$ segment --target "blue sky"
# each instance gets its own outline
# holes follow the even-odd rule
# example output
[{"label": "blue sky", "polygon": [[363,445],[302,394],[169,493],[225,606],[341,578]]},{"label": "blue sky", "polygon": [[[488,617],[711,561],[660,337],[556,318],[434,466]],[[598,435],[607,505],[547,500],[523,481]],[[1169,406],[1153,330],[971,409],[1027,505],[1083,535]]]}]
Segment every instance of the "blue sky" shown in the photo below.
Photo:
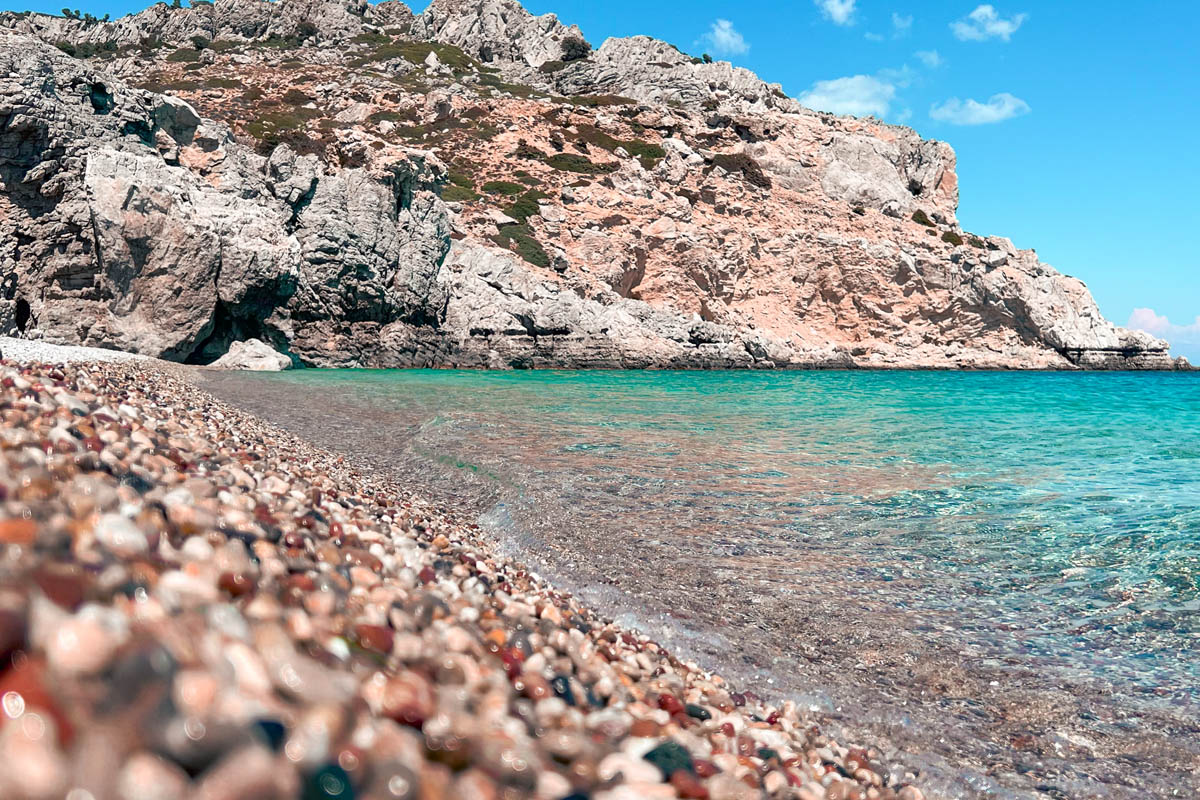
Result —
[{"label": "blue sky", "polygon": [[[956,0],[773,0],[658,0],[525,0],[533,13],[555,12],[565,22],[578,24],[596,47],[607,37],[644,34],[664,39],[695,55],[705,52],[749,68],[810,104],[841,112],[872,113],[888,121],[909,124],[926,137],[948,141],[958,151],[961,225],[973,232],[1008,236],[1019,247],[1036,249],[1045,262],[1088,283],[1105,315],[1122,325],[1131,319],[1174,342],[1176,351],[1200,360],[1200,45],[1200,2],[1173,0],[1134,4],[1121,0],[1002,0],[988,4]],[[117,15],[142,8],[145,2],[78,3],[80,11]],[[0,7],[58,12],[59,3],[0,0]]]}]

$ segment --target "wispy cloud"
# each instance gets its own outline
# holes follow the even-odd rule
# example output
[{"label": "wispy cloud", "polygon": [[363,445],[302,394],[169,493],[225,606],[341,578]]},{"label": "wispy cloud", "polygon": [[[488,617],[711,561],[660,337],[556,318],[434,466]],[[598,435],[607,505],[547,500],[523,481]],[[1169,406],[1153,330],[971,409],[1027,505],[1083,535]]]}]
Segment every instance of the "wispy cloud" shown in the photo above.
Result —
[{"label": "wispy cloud", "polygon": [[921,50],[914,54],[919,61],[926,67],[932,69],[942,66],[943,60],[937,50]]},{"label": "wispy cloud", "polygon": [[912,84],[917,76],[917,74],[907,63],[898,68],[885,68],[880,70],[877,74],[878,78],[899,88],[907,88]]},{"label": "wispy cloud", "polygon": [[894,38],[902,38],[911,32],[914,19],[913,15],[903,16],[894,11],[891,16],[893,35]]},{"label": "wispy cloud", "polygon": [[1172,352],[1194,358],[1200,356],[1200,315],[1189,325],[1172,324],[1167,316],[1157,314],[1152,308],[1135,308],[1125,327],[1144,331],[1154,336],[1165,339],[1171,344]]},{"label": "wispy cloud", "polygon": [[819,8],[824,16],[835,24],[842,26],[853,25],[856,0],[814,0],[815,5]]},{"label": "wispy cloud", "polygon": [[742,35],[734,27],[731,21],[723,19],[718,19],[712,23],[709,31],[702,36],[700,41],[718,54],[730,56],[745,54],[751,48]]},{"label": "wispy cloud", "polygon": [[1013,34],[1017,31],[1028,16],[1024,12],[1003,19],[991,4],[984,4],[979,6],[966,17],[949,25],[957,39],[964,41],[983,41],[994,37],[1008,42]]},{"label": "wispy cloud", "polygon": [[979,125],[996,123],[1029,113],[1032,109],[1026,102],[1008,93],[999,93],[989,98],[987,102],[981,103],[973,99],[963,101],[958,98],[952,98],[940,104],[934,104],[929,112],[932,119],[956,125]]},{"label": "wispy cloud", "polygon": [[857,75],[816,82],[810,89],[799,96],[798,100],[807,107],[840,115],[866,116],[871,115],[882,118],[886,115],[896,94],[896,86],[891,82],[876,76]]}]

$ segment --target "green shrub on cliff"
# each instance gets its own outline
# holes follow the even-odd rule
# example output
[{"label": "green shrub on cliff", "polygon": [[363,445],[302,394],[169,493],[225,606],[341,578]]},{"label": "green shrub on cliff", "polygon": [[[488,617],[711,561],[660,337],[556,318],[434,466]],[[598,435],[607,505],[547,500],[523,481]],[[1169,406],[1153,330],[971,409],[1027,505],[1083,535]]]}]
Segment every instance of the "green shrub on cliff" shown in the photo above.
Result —
[{"label": "green shrub on cliff", "polygon": [[508,83],[504,81],[494,74],[481,74],[479,81],[481,85],[490,87],[497,92],[505,92],[515,97],[528,98],[534,94],[534,89],[528,85]]},{"label": "green shrub on cliff", "polygon": [[409,109],[404,111],[386,110],[380,110],[370,115],[369,121],[376,125],[385,121],[396,123],[404,122],[411,123],[415,122],[419,118],[415,110]]},{"label": "green shrub on cliff", "polygon": [[921,225],[928,227],[935,227],[935,223],[931,220],[923,210],[919,209],[913,213],[912,218],[913,221]]},{"label": "green shrub on cliff", "polygon": [[963,244],[963,240],[961,236],[952,231],[946,231],[941,237],[943,241],[951,244],[954,246],[959,246]]},{"label": "green shrub on cliff", "polygon": [[442,199],[448,202],[472,202],[481,198],[481,194],[476,191],[475,181],[470,173],[474,171],[473,166],[460,161],[451,165],[447,178],[447,183],[442,192]]},{"label": "green shrub on cliff", "polygon": [[540,210],[538,200],[548,197],[545,193],[535,189],[527,191],[514,203],[505,208],[505,213],[523,223],[527,222],[530,217],[539,214]]},{"label": "green shrub on cliff", "polygon": [[393,60],[398,58],[403,59],[415,65],[422,65],[431,51],[435,54],[439,62],[449,67],[457,73],[472,70],[479,71],[480,64],[459,48],[452,45],[424,42],[405,42],[395,43],[388,40],[350,62],[352,67],[360,67],[367,64]]},{"label": "green shrub on cliff", "polygon": [[54,44],[58,49],[70,56],[85,59],[118,51],[115,43],[109,42],[99,45],[84,42],[76,44],[65,41],[61,41]]},{"label": "green shrub on cliff", "polygon": [[166,61],[174,63],[183,63],[198,62],[200,58],[200,51],[188,48],[179,48],[166,57]]},{"label": "green shrub on cliff", "polygon": [[578,126],[579,133],[578,140],[611,152],[615,152],[618,148],[622,148],[632,156],[638,158],[645,169],[650,169],[666,155],[661,146],[637,139],[627,140],[619,140],[591,125],[583,124]]},{"label": "green shrub on cliff", "polygon": [[452,184],[444,188],[442,194],[442,199],[447,202],[472,202],[479,199],[480,195],[470,188]]},{"label": "green shrub on cliff", "polygon": [[587,107],[601,107],[625,105],[636,105],[637,101],[630,98],[617,95],[577,95],[565,99],[566,102],[576,106]]},{"label": "green shrub on cliff", "polygon": [[526,224],[511,224],[501,226],[498,233],[491,237],[492,241],[505,248],[515,252],[525,261],[538,267],[549,268],[551,263],[549,256],[537,240]]},{"label": "green shrub on cliff", "polygon": [[310,135],[306,128],[309,122],[321,115],[318,111],[301,107],[285,111],[271,112],[249,123],[246,128],[248,134],[258,140],[257,150],[260,154],[267,155],[279,144],[286,143],[302,155],[323,153],[326,143],[322,138]]},{"label": "green shrub on cliff", "polygon": [[558,153],[545,158],[545,163],[556,170],[587,174],[601,174],[615,171],[616,167],[612,165],[596,164],[580,154]]},{"label": "green shrub on cliff", "polygon": [[494,181],[485,182],[482,187],[482,191],[489,194],[499,194],[505,196],[516,196],[525,191],[525,186],[521,184],[507,181]]},{"label": "green shrub on cliff", "polygon": [[284,104],[295,106],[303,106],[315,99],[301,90],[294,88],[290,88],[284,94],[281,99]]},{"label": "green shrub on cliff", "polygon": [[563,39],[561,46],[561,54],[562,60],[567,62],[579,60],[586,58],[592,53],[592,45],[580,36],[570,35]]},{"label": "green shrub on cliff", "polygon": [[377,46],[391,44],[391,37],[382,33],[364,32],[352,37],[351,42],[357,44],[368,44]]}]

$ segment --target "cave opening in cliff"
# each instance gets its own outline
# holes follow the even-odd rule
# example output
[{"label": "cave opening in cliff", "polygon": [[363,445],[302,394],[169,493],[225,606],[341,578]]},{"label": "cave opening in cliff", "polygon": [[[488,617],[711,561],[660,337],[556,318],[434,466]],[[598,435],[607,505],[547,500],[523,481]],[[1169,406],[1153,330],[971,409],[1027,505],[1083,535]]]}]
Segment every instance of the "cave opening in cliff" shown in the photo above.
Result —
[{"label": "cave opening in cliff", "polygon": [[263,325],[257,320],[235,317],[226,304],[219,301],[214,310],[211,329],[207,336],[199,340],[193,349],[184,359],[185,364],[204,366],[212,363],[225,354],[233,342],[253,338],[271,341]]},{"label": "cave opening in cliff", "polygon": [[24,334],[28,328],[32,315],[31,305],[23,298],[18,298],[15,305],[14,316],[14,322],[19,333]]}]

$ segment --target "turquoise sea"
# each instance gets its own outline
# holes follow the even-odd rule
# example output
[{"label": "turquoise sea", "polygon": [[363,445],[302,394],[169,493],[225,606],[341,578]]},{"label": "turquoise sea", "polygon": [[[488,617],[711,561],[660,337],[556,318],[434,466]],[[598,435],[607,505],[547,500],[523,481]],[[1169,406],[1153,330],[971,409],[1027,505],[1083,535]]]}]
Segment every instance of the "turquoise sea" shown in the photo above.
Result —
[{"label": "turquoise sea", "polygon": [[326,445],[405,475],[417,488],[454,503],[492,532],[503,547],[609,612],[713,666],[805,704],[820,722],[887,745],[942,783],[948,796],[1063,797],[1187,796],[1200,779],[1200,375],[1114,373],[309,371],[211,378],[213,391]]}]

